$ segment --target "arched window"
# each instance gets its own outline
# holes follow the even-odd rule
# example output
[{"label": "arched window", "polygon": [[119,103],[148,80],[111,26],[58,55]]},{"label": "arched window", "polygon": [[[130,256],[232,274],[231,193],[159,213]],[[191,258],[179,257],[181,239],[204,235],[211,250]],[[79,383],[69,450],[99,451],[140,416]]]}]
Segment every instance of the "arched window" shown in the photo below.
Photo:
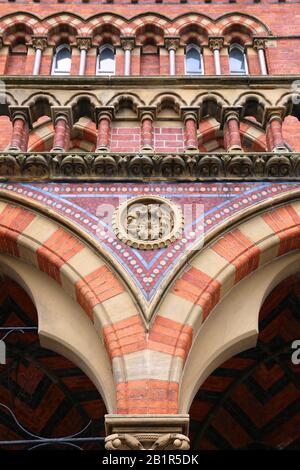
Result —
[{"label": "arched window", "polygon": [[187,75],[202,75],[204,72],[203,59],[202,54],[200,49],[197,45],[191,44],[187,46],[185,60],[185,71]]},{"label": "arched window", "polygon": [[110,45],[103,45],[99,50],[99,51],[97,59],[97,67],[96,71],[97,75],[114,75],[115,73],[115,57],[114,48]]},{"label": "arched window", "polygon": [[236,75],[243,75],[248,74],[248,70],[247,61],[245,53],[244,48],[238,44],[234,44],[230,46],[229,53],[229,61],[230,73]]},{"label": "arched window", "polygon": [[63,75],[68,75],[70,74],[71,66],[71,50],[70,46],[66,44],[62,44],[56,48],[56,50],[53,61],[52,74]]}]

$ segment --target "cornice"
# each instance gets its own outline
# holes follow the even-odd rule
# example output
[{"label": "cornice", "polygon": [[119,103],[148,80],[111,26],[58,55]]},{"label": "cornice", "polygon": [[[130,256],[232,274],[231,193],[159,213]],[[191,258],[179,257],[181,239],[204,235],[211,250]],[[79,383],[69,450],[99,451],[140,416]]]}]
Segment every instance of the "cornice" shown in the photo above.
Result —
[{"label": "cornice", "polygon": [[188,86],[193,86],[206,87],[210,85],[220,87],[229,87],[234,89],[238,86],[245,86],[249,87],[254,86],[284,86],[292,84],[295,80],[300,80],[300,75],[293,74],[289,75],[269,75],[265,76],[259,75],[235,76],[225,75],[217,76],[213,75],[193,76],[150,76],[146,77],[142,76],[112,76],[108,77],[96,76],[13,76],[5,75],[1,76],[1,80],[8,86],[47,87],[55,87],[60,86],[66,88],[68,87],[73,88],[77,87],[81,89],[91,86],[115,87],[119,86],[130,87],[135,86],[144,88],[148,86],[150,87],[177,86],[183,87]]}]

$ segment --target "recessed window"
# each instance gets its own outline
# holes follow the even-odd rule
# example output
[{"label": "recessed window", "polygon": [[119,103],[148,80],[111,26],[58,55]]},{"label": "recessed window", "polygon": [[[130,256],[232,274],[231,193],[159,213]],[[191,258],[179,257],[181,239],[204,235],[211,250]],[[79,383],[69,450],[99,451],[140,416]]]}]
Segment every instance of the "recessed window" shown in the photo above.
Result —
[{"label": "recessed window", "polygon": [[58,46],[55,53],[53,61],[52,72],[52,74],[56,75],[69,75],[71,70],[71,50],[70,46],[66,44],[61,44],[63,45]]},{"label": "recessed window", "polygon": [[204,73],[203,60],[201,50],[197,45],[191,44],[187,46],[185,60],[185,71],[187,75],[201,75]]},{"label": "recessed window", "polygon": [[97,75],[114,75],[115,73],[115,57],[114,48],[110,45],[103,45],[99,50],[97,61],[97,69],[96,71]]},{"label": "recessed window", "polygon": [[230,73],[234,75],[243,75],[248,74],[248,71],[246,55],[243,47],[238,44],[232,44],[229,50],[229,59]]}]

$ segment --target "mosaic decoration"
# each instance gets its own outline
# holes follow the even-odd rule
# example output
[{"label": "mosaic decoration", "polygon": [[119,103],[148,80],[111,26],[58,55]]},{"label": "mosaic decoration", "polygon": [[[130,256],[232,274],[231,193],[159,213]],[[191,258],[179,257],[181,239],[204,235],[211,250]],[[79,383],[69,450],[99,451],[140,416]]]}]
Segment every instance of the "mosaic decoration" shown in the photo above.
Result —
[{"label": "mosaic decoration", "polygon": [[[268,182],[226,183],[161,183],[92,183],[23,183],[1,183],[0,188],[35,201],[56,212],[75,223],[93,237],[121,265],[135,285],[146,302],[151,302],[161,285],[179,263],[185,258],[192,254],[193,250],[201,248],[201,243],[206,235],[222,223],[263,201],[271,200],[276,196],[294,190],[300,189],[300,183],[272,183]],[[125,244],[118,239],[112,228],[112,219],[115,209],[130,198],[144,195],[148,197],[157,196],[163,197],[173,202],[181,208],[184,219],[183,236],[167,247],[154,250],[139,250]]]}]

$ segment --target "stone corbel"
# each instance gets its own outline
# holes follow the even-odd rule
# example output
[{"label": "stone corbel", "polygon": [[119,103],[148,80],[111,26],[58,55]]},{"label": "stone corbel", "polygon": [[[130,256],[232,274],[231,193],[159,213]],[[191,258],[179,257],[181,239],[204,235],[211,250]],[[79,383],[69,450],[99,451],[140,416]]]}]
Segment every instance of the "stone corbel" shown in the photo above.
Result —
[{"label": "stone corbel", "polygon": [[32,120],[29,106],[17,106],[12,105],[8,106],[9,111],[9,115],[12,122],[17,118],[19,117],[24,120],[27,124],[29,129],[32,129]]},{"label": "stone corbel", "polygon": [[51,115],[53,123],[55,123],[58,118],[64,118],[68,124],[70,131],[73,127],[73,117],[72,108],[67,106],[52,106],[51,109]]},{"label": "stone corbel", "polygon": [[190,446],[188,437],[189,415],[121,415],[105,415],[105,426],[107,436],[105,440],[105,448],[110,451],[115,450],[188,450]]}]

